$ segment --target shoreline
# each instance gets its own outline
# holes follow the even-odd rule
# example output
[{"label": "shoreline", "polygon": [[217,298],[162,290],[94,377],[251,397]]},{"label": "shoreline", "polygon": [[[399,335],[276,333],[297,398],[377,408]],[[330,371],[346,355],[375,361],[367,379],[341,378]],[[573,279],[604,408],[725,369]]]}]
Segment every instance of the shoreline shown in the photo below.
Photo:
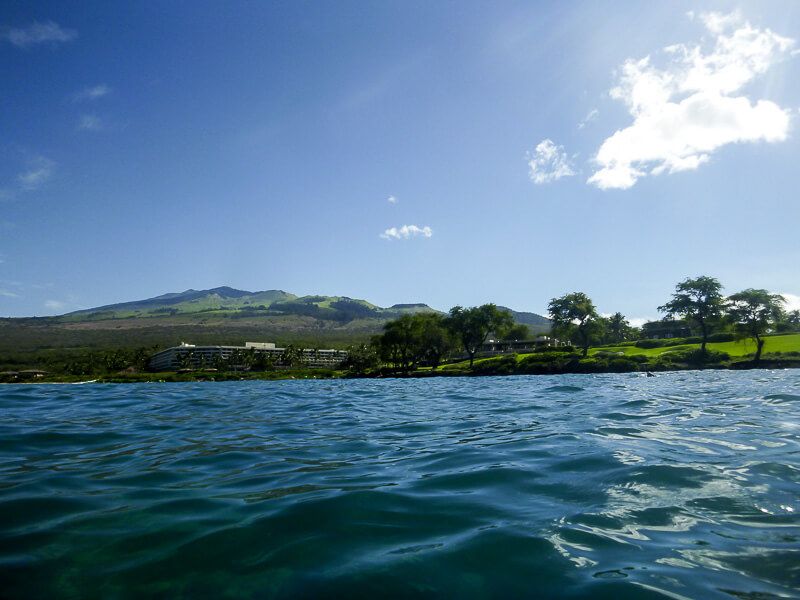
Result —
[{"label": "shoreline", "polygon": [[97,377],[91,380],[66,380],[62,377],[50,380],[43,378],[32,381],[3,381],[0,385],[81,385],[102,384],[171,383],[219,383],[235,381],[335,380],[366,379],[422,379],[440,377],[490,377],[532,375],[601,374],[623,374],[636,373],[644,376],[675,372],[716,370],[720,371],[773,370],[800,369],[800,360],[788,360],[762,359],[757,365],[751,361],[738,361],[727,365],[687,366],[674,365],[669,368],[660,368],[651,364],[653,368],[621,370],[607,369],[582,370],[576,369],[556,369],[546,372],[527,372],[523,370],[500,372],[493,370],[439,369],[435,371],[416,371],[408,373],[381,372],[361,374],[355,374],[339,371],[315,372],[311,370],[297,371],[285,373],[268,372],[264,373],[247,372],[246,377],[236,373],[228,373],[212,375],[167,372],[161,373],[141,373],[126,375],[121,374]]}]

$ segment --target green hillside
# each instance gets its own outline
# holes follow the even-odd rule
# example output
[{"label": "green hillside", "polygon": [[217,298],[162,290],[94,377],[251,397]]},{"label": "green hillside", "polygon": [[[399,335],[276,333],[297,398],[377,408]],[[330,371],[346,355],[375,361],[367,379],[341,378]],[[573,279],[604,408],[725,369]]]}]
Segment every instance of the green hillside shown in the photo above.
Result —
[{"label": "green hillside", "polygon": [[299,297],[281,290],[271,290],[252,292],[226,287],[220,287],[208,290],[189,290],[179,293],[172,293],[148,299],[102,306],[95,308],[77,311],[50,319],[59,323],[77,323],[118,319],[161,318],[165,316],[196,315],[203,313],[212,313],[217,316],[224,315],[235,315],[241,318],[252,316],[300,315],[338,321],[349,321],[355,318],[369,318],[392,317],[408,312],[429,311],[434,310],[424,304],[407,304],[383,309],[364,300],[338,296],[323,296],[319,295]]},{"label": "green hillside", "polygon": [[[395,304],[384,309],[365,300],[339,296],[299,296],[280,290],[269,290],[253,292],[226,287],[205,290],[188,290],[135,301],[107,305],[52,317],[0,319],[0,361],[11,356],[61,352],[156,346],[167,347],[181,342],[240,344],[246,341],[272,341],[282,344],[298,344],[321,347],[341,347],[364,341],[382,330],[384,323],[403,314],[436,311],[424,303]],[[535,332],[549,330],[548,320],[532,313],[513,313],[519,322],[537,324],[530,328]]]}]

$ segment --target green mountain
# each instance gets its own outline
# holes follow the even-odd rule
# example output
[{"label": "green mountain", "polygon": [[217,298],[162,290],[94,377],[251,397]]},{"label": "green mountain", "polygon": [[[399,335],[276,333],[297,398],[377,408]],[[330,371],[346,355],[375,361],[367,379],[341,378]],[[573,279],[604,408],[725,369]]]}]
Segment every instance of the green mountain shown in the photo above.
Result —
[{"label": "green mountain", "polygon": [[210,314],[235,318],[296,315],[337,322],[349,322],[357,319],[372,318],[388,319],[406,313],[434,311],[425,304],[398,304],[388,308],[381,308],[366,301],[342,296],[298,296],[279,290],[252,292],[226,287],[220,287],[207,290],[190,289],[179,293],[170,293],[148,299],[114,304],[72,312],[52,319],[65,323],[122,319],[157,318],[168,316]]},{"label": "green mountain", "polygon": [[532,312],[519,312],[503,306],[497,306],[501,310],[505,310],[511,313],[516,323],[527,325],[532,332],[537,333],[545,333],[550,331],[551,325],[550,319]]},{"label": "green mountain", "polygon": [[[299,296],[280,290],[253,292],[226,287],[205,290],[188,290],[135,301],[106,305],[53,317],[13,318],[0,319],[0,353],[43,352],[70,349],[100,349],[158,345],[164,347],[180,342],[240,344],[246,341],[272,341],[282,344],[294,343],[322,347],[339,347],[366,340],[381,330],[384,323],[403,314],[436,311],[423,303],[397,304],[384,308],[363,300],[340,296]],[[549,331],[549,321],[540,315],[511,311],[516,321],[528,325],[534,333]]]}]

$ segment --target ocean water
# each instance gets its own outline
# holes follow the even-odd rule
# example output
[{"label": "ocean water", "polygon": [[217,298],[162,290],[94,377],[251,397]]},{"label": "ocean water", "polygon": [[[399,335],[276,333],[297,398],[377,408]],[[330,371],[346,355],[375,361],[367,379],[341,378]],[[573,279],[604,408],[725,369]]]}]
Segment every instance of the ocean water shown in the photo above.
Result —
[{"label": "ocean water", "polygon": [[654,378],[626,374],[396,380],[302,381],[175,384],[0,386],[0,598],[268,598],[272,597],[647,598],[757,599],[800,596],[800,371],[705,372],[664,373]]}]

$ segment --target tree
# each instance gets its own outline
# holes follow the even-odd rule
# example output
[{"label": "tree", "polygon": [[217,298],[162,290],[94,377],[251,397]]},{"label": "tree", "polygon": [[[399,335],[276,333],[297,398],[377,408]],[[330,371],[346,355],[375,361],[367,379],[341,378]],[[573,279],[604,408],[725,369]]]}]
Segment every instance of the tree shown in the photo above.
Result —
[{"label": "tree", "polygon": [[185,351],[177,354],[178,362],[178,367],[181,369],[192,369],[194,366],[194,352],[190,350],[191,351]]},{"label": "tree", "polygon": [[709,334],[714,324],[718,322],[724,311],[724,300],[721,292],[722,286],[716,278],[705,276],[694,278],[688,278],[676,285],[676,290],[669,302],[657,309],[671,317],[679,316],[694,324],[700,329],[701,337],[701,352],[705,353]]},{"label": "tree", "polygon": [[504,339],[510,341],[520,341],[527,340],[530,336],[530,330],[528,326],[524,324],[517,323],[508,329],[504,334]]},{"label": "tree", "polygon": [[554,334],[577,340],[581,348],[584,358],[588,353],[588,349],[591,342],[604,328],[593,302],[584,292],[574,292],[558,298],[553,298],[548,305],[549,316],[553,322]]},{"label": "tree", "polygon": [[800,310],[793,310],[784,314],[783,317],[776,327],[777,330],[783,332],[791,332],[800,331]]},{"label": "tree", "polygon": [[607,338],[610,343],[617,343],[637,338],[639,333],[638,329],[632,326],[622,313],[617,312],[606,319],[607,329]]},{"label": "tree", "polygon": [[341,367],[351,373],[362,375],[379,366],[379,358],[374,345],[361,344],[356,346],[351,346],[347,348],[347,356],[342,363]]},{"label": "tree", "polygon": [[783,305],[786,301],[782,296],[775,294],[770,294],[767,290],[750,288],[728,297],[728,316],[732,320],[737,331],[740,335],[752,338],[756,343],[756,350],[754,361],[759,363],[765,341],[761,336],[772,328],[783,317]]},{"label": "tree", "polygon": [[281,355],[280,362],[284,365],[290,367],[297,367],[303,365],[303,355],[301,350],[292,344],[288,344]]},{"label": "tree", "polygon": [[212,367],[219,371],[227,370],[228,366],[228,361],[222,357],[221,353],[214,353],[212,360]]},{"label": "tree", "polygon": [[274,369],[274,358],[270,353],[263,351],[255,351],[252,361],[251,366],[252,369],[262,372]]},{"label": "tree", "polygon": [[438,367],[444,357],[450,352],[454,345],[452,332],[448,329],[445,317],[437,313],[417,313],[412,318],[418,323],[419,333],[419,344],[418,349],[420,361],[429,366],[434,370]]},{"label": "tree", "polygon": [[395,369],[408,373],[414,368],[419,359],[419,349],[421,333],[420,323],[409,314],[405,314],[395,320],[388,322],[384,325],[384,333],[374,339],[380,357],[384,362],[391,363]]},{"label": "tree", "polygon": [[500,310],[493,304],[487,304],[477,307],[465,308],[458,306],[452,308],[445,322],[448,328],[459,341],[469,357],[471,369],[473,365],[475,354],[485,342],[489,334],[493,332],[500,337],[513,326],[514,322],[510,312]]},{"label": "tree", "polygon": [[453,336],[447,327],[444,316],[434,313],[419,313],[413,315],[407,314],[385,324],[383,334],[373,338],[373,344],[383,362],[391,364],[396,370],[408,373],[421,363],[429,365],[434,369],[440,364],[443,357],[449,352],[453,345]]}]

